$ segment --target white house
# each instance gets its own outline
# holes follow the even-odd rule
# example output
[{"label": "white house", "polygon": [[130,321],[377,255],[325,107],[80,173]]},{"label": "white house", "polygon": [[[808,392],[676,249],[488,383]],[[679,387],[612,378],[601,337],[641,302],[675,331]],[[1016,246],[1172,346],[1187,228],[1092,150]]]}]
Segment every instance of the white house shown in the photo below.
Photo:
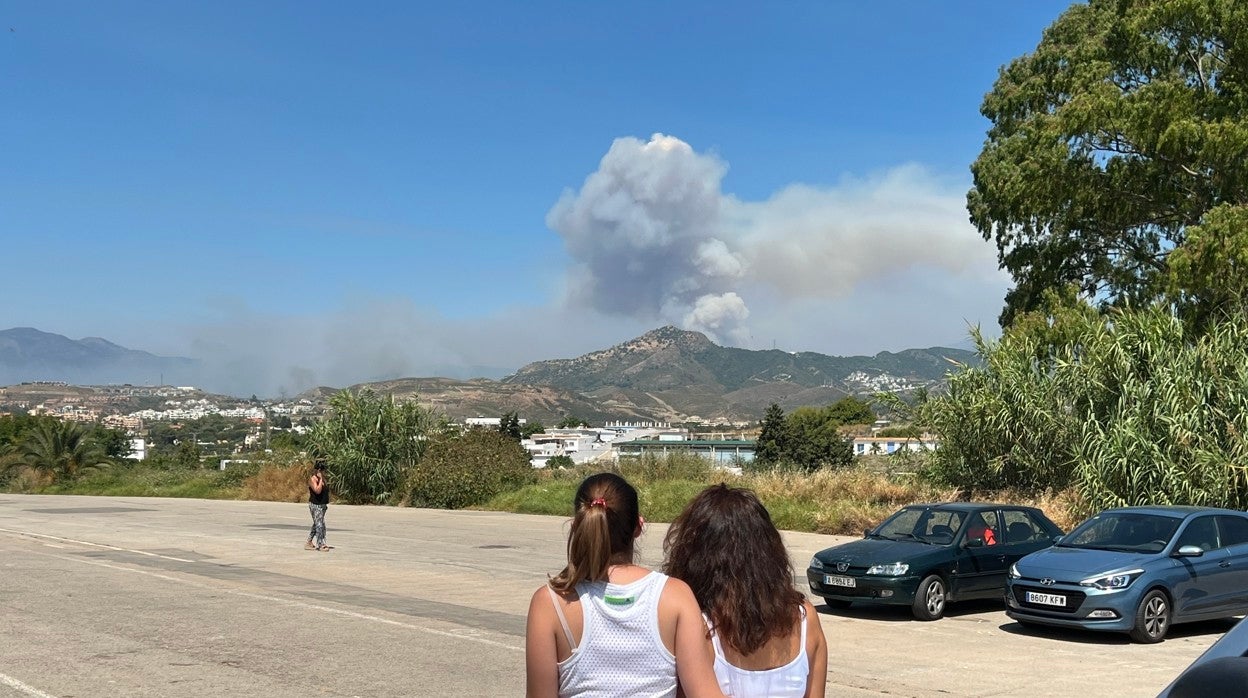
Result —
[{"label": "white house", "polygon": [[935,450],[939,444],[935,437],[924,434],[918,438],[910,437],[854,437],[852,444],[852,451],[855,456],[878,454],[886,455],[902,451],[909,451],[914,452]]}]

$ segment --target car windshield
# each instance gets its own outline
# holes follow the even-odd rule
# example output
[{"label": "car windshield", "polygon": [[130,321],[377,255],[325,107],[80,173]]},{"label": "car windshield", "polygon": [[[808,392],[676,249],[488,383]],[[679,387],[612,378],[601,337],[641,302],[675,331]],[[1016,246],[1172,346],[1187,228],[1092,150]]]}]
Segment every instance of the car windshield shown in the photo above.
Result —
[{"label": "car windshield", "polygon": [[965,516],[965,512],[934,507],[908,507],[901,510],[885,521],[871,533],[871,537],[893,540],[914,540],[931,544],[951,544],[955,534],[962,524]]},{"label": "car windshield", "polygon": [[1106,512],[1088,519],[1059,542],[1060,547],[1099,549],[1126,552],[1159,553],[1167,546],[1181,522],[1179,518],[1134,512]]}]

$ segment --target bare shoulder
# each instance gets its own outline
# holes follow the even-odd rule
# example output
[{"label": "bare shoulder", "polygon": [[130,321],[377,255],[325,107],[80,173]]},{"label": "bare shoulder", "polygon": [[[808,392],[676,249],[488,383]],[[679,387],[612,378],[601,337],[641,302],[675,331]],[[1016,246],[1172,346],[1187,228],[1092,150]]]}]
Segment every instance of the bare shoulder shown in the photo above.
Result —
[{"label": "bare shoulder", "polygon": [[813,620],[817,623],[819,618],[818,613],[812,602],[808,599],[803,599],[803,604],[805,611],[808,620]]},{"label": "bare shoulder", "polygon": [[687,583],[682,580],[669,576],[660,596],[660,604],[670,604],[682,610],[687,608],[698,609],[697,600],[692,590]]}]

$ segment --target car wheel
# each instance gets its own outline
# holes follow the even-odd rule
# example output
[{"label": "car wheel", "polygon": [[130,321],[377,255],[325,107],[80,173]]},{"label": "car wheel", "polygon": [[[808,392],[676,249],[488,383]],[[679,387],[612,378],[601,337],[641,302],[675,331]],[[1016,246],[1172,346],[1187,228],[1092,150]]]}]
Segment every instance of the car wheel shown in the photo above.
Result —
[{"label": "car wheel", "polygon": [[921,581],[918,587],[912,607],[912,611],[915,618],[925,621],[937,620],[943,616],[947,600],[947,593],[943,580],[937,575],[930,575]]},{"label": "car wheel", "polygon": [[1171,608],[1168,596],[1160,590],[1154,589],[1145,595],[1136,611],[1134,625],[1129,634],[1132,639],[1141,643],[1156,643],[1163,640],[1169,628],[1171,617]]},{"label": "car wheel", "polygon": [[829,609],[838,609],[842,610],[850,607],[851,602],[837,599],[829,599],[825,598],[823,601]]}]

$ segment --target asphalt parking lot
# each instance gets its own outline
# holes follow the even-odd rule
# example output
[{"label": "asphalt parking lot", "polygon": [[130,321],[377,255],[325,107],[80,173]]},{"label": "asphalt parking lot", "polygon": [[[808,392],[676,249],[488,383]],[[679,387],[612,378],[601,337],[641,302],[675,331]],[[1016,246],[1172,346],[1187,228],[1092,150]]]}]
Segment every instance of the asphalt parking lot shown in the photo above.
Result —
[{"label": "asphalt parking lot", "polygon": [[[307,505],[227,501],[0,495],[0,696],[432,696],[523,695],[523,619],[530,593],[561,566],[567,521],[557,517],[331,505],[327,521],[332,552],[303,550],[308,521]],[[1148,646],[1132,644],[1123,636],[1021,629],[993,601],[951,606],[948,618],[932,623],[915,622],[905,609],[855,607],[847,611],[819,610],[830,647],[828,696],[1152,696],[1232,626],[1231,620],[1176,627],[1167,642]],[[846,538],[785,533],[799,579],[813,552]],[[643,561],[657,562],[664,526],[653,525],[641,540]]]}]

